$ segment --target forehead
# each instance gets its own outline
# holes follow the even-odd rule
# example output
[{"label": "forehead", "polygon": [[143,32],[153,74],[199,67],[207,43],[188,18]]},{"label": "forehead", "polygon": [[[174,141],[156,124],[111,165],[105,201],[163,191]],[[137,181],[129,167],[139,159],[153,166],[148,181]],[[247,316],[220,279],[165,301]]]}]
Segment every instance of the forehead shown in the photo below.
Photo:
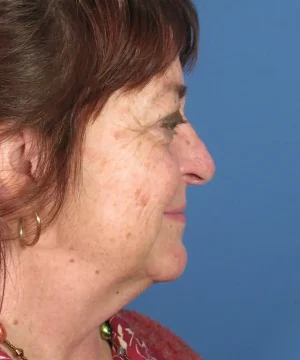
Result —
[{"label": "forehead", "polygon": [[151,104],[166,103],[164,102],[174,101],[176,102],[180,100],[185,97],[187,90],[186,86],[184,85],[184,81],[182,68],[180,62],[176,60],[170,67],[165,74],[161,75],[152,79],[148,85],[140,92],[138,97],[141,98],[150,105]]},{"label": "forehead", "polygon": [[[132,93],[117,93],[110,99],[109,103],[116,109],[121,107],[122,113],[127,112],[125,113],[131,112],[136,116],[140,116],[144,115],[150,111],[153,114],[160,111],[177,105],[186,94],[186,87],[184,84],[183,72],[179,60],[173,63],[163,75],[155,77],[142,89]],[[153,110],[157,109],[157,111]]]},{"label": "forehead", "polygon": [[152,101],[155,102],[165,95],[171,95],[175,96],[179,99],[183,98],[186,94],[186,86],[184,85],[184,81],[182,68],[180,62],[178,61],[174,62],[165,74],[159,77],[152,83],[153,87],[152,97]]}]

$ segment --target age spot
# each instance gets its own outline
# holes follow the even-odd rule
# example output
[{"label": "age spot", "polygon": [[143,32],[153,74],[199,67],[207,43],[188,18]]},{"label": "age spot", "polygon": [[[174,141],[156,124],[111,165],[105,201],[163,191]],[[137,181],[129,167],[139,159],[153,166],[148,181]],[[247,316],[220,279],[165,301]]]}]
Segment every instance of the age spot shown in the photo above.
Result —
[{"label": "age spot", "polygon": [[117,141],[120,137],[121,135],[121,132],[119,131],[115,131],[114,133],[114,137]]},{"label": "age spot", "polygon": [[95,272],[96,275],[99,275],[100,273],[99,269],[98,271],[97,269]]},{"label": "age spot", "polygon": [[140,206],[145,207],[147,206],[145,205],[147,205],[149,201],[149,197],[145,195],[141,195],[143,196],[140,196],[139,203]]},{"label": "age spot", "polygon": [[137,189],[135,192],[135,196],[137,200],[138,199],[141,193],[141,189]]},{"label": "age spot", "polygon": [[75,261],[72,257],[69,261],[70,263],[74,263]]},{"label": "age spot", "polygon": [[185,140],[186,145],[188,145],[188,146],[192,143],[188,140]]}]

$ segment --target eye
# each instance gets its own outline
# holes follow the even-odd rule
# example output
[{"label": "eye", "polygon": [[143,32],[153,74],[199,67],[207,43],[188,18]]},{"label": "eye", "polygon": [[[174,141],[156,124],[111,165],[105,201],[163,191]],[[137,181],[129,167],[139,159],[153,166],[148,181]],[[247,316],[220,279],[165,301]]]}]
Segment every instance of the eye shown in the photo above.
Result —
[{"label": "eye", "polygon": [[167,116],[161,120],[161,127],[162,127],[176,134],[176,129],[178,126],[187,122],[183,117],[179,111],[175,111],[177,112],[171,114]]}]

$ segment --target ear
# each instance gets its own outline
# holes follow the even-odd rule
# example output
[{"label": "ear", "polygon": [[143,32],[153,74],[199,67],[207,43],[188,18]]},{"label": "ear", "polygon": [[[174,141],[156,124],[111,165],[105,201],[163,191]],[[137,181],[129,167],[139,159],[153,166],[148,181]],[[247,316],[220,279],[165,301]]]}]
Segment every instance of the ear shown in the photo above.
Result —
[{"label": "ear", "polygon": [[17,197],[22,190],[33,182],[32,173],[36,166],[37,161],[35,139],[32,132],[28,130],[23,131],[18,133],[0,141],[0,195],[3,200],[3,198]]}]

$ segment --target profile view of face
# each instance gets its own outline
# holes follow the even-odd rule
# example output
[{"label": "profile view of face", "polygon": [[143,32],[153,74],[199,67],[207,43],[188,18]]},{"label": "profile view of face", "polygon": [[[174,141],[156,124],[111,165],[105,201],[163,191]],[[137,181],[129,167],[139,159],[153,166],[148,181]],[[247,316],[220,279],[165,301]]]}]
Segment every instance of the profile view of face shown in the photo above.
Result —
[{"label": "profile view of face", "polygon": [[[135,333],[147,331],[147,336],[135,339],[150,360],[152,349],[155,359],[170,357],[152,336],[157,323],[146,320],[138,313],[122,310],[153,284],[177,279],[186,267],[187,253],[182,240],[186,222],[185,211],[188,205],[186,195],[188,185],[203,185],[214,176],[215,165],[208,151],[185,115],[186,88],[183,72],[196,64],[199,46],[199,18],[193,0],[86,0],[74,1],[24,0],[20,1],[0,0],[0,267],[1,277],[0,358],[11,359],[17,355],[23,359],[91,360],[119,358],[134,359],[143,357],[134,343]],[[188,346],[180,342],[184,352],[190,359]],[[155,332],[157,339],[164,340],[159,331]],[[132,317],[133,323],[127,322],[126,316]]]},{"label": "profile view of face", "polygon": [[78,198],[70,200],[68,219],[60,235],[71,239],[73,251],[77,252],[83,261],[96,267],[99,258],[106,259],[108,269],[117,278],[147,279],[152,282],[169,281],[178,277],[186,266],[186,252],[182,240],[185,223],[184,210],[186,206],[186,189],[188,185],[202,184],[210,180],[214,173],[214,163],[206,148],[184,115],[185,89],[182,69],[178,59],[163,76],[155,78],[141,91],[128,94],[118,93],[111,97],[101,114],[87,129],[83,153],[83,173],[82,186]]}]

